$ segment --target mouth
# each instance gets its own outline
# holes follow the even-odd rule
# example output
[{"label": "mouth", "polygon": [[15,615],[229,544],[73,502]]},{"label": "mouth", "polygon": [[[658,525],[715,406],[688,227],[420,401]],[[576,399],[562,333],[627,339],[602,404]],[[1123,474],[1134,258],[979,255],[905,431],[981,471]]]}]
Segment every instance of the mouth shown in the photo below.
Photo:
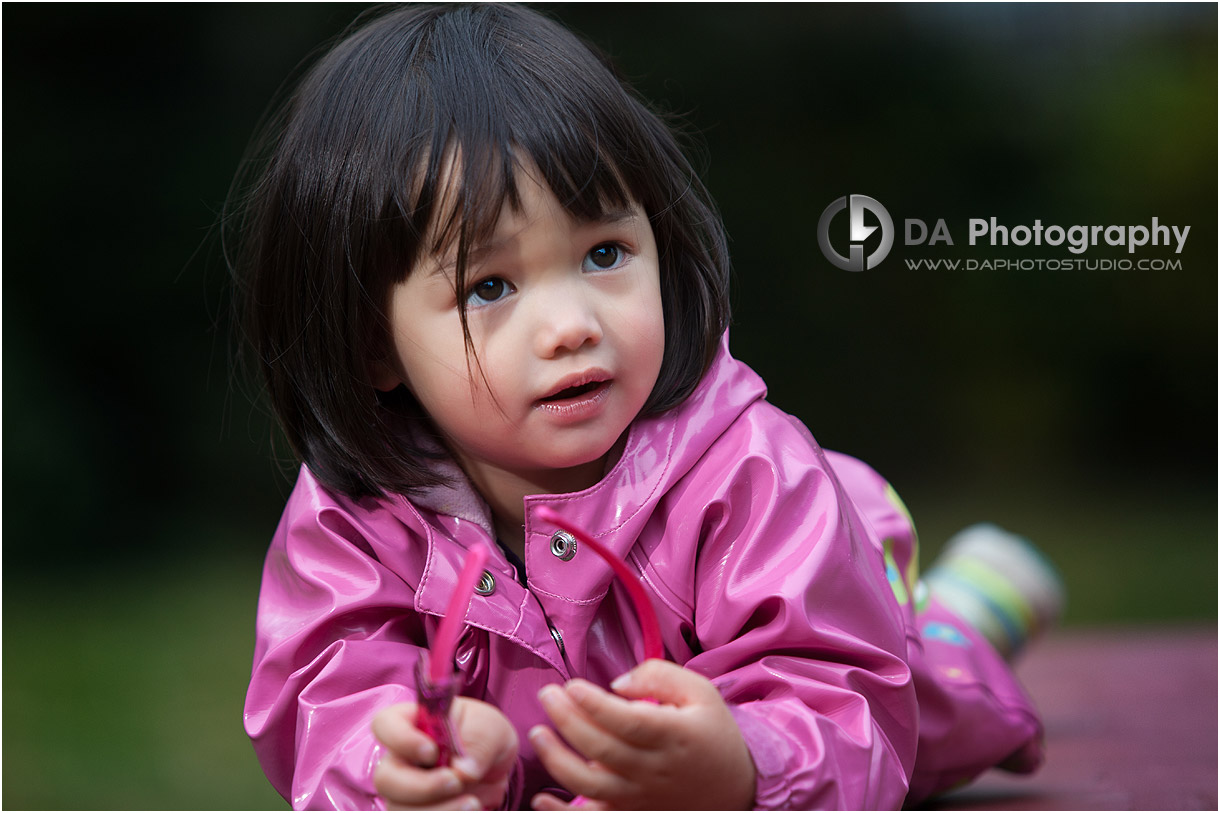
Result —
[{"label": "mouth", "polygon": [[596,398],[601,393],[610,387],[612,380],[608,373],[598,370],[591,370],[564,378],[547,394],[538,399],[537,404],[544,406],[562,406]]},{"label": "mouth", "polygon": [[594,391],[605,384],[606,382],[599,381],[597,382],[590,382],[582,385],[567,387],[549,396],[545,397],[539,400],[544,403],[550,403],[572,399],[575,399]]}]

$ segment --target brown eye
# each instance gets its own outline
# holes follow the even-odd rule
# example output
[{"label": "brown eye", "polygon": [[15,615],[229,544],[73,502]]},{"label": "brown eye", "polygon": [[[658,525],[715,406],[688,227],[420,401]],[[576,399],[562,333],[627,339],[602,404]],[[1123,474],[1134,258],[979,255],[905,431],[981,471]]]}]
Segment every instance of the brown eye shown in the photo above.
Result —
[{"label": "brown eye", "polygon": [[604,270],[613,268],[622,262],[624,253],[617,244],[607,243],[596,246],[586,254],[585,270]]},{"label": "brown eye", "polygon": [[477,282],[470,288],[467,298],[467,305],[481,305],[490,304],[502,298],[512,291],[509,283],[499,277],[488,277]]}]

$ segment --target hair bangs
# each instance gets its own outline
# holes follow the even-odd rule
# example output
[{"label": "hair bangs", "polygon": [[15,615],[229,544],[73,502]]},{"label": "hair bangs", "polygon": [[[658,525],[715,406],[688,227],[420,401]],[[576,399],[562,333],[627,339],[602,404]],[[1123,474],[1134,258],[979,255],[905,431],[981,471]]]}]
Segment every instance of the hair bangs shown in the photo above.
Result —
[{"label": "hair bangs", "polygon": [[[505,205],[518,208],[517,172],[535,170],[568,214],[579,220],[596,220],[652,197],[635,188],[618,164],[640,150],[640,128],[622,125],[640,114],[609,71],[586,52],[588,64],[572,74],[572,34],[559,29],[524,43],[509,27],[488,24],[483,36],[458,24],[462,9],[436,20],[427,60],[415,66],[416,80],[424,79],[428,109],[423,117],[444,130],[433,133],[433,146],[410,175],[419,180],[409,211],[426,224],[426,249],[437,256],[456,255],[459,268],[470,250],[491,237]],[[513,10],[482,8],[480,19],[493,18]],[[539,52],[554,51],[554,59],[539,59]]]}]

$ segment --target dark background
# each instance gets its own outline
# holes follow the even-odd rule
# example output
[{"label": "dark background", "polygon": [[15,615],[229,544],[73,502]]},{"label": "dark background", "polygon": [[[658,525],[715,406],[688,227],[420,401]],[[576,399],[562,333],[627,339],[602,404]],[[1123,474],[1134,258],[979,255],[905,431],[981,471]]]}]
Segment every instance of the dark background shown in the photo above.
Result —
[{"label": "dark background", "polygon": [[[961,525],[988,518],[1032,537],[1060,566],[1071,594],[1065,624],[1215,623],[1216,601],[1217,8],[1213,5],[588,5],[544,7],[608,50],[647,98],[685,117],[698,136],[698,159],[734,240],[734,350],[769,381],[772,401],[806,421],[823,445],[859,455],[887,475],[912,509],[929,553]],[[270,423],[232,376],[226,285],[216,226],[228,186],[263,109],[294,66],[359,12],[355,5],[4,5],[4,225],[3,806],[11,808],[247,808],[277,805],[239,728],[260,562],[291,482],[273,458]],[[913,270],[905,259],[1076,258],[1063,248],[967,246],[966,219],[995,217],[1002,224],[1190,225],[1186,251],[1144,248],[1134,257],[1182,260],[1173,270]],[[830,201],[853,192],[881,200],[899,227],[899,243],[880,267],[856,274],[833,269],[817,249],[816,222]],[[902,218],[946,219],[954,246],[901,246]],[[1124,250],[1100,247],[1088,259],[1129,257]]]}]

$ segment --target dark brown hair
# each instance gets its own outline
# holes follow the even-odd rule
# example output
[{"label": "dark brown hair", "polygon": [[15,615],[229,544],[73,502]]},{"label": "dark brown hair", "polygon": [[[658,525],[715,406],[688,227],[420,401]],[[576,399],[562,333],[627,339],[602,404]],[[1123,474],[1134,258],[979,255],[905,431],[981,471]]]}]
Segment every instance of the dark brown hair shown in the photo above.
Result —
[{"label": "dark brown hair", "polygon": [[[726,241],[719,215],[668,126],[634,95],[592,48],[546,16],[519,5],[405,6],[362,20],[309,70],[276,114],[234,189],[227,226],[239,229],[239,251],[231,261],[247,348],[293,450],[325,485],[353,497],[408,491],[439,481],[416,433],[403,431],[405,420],[431,425],[405,386],[383,394],[373,387],[374,361],[387,358],[391,348],[386,310],[391,287],[408,276],[420,258],[452,246],[457,250],[456,290],[465,290],[466,254],[492,232],[504,204],[517,206],[516,166],[531,160],[560,203],[577,219],[592,219],[634,201],[644,207],[659,250],[666,344],[662,369],[644,412],[664,411],[686,398],[706,371],[728,319]],[[460,169],[450,175],[446,157],[460,155]]]}]

